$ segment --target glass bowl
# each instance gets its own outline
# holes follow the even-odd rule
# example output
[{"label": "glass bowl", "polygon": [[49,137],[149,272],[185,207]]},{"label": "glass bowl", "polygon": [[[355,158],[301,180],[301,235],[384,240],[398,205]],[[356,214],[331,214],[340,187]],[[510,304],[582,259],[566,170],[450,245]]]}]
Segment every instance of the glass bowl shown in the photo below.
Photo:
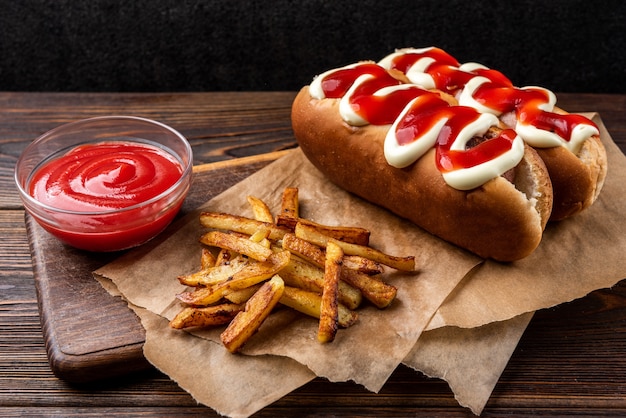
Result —
[{"label": "glass bowl", "polygon": [[[191,147],[185,137],[173,129],[161,123],[147,119],[128,116],[104,116],[79,121],[59,126],[36,139],[24,150],[15,167],[15,181],[26,211],[47,231],[66,244],[80,249],[97,252],[117,251],[137,246],[155,237],[171,222],[179,210],[191,186],[193,159]],[[59,191],[63,191],[63,199],[58,198]],[[155,165],[163,160],[163,165]]]}]

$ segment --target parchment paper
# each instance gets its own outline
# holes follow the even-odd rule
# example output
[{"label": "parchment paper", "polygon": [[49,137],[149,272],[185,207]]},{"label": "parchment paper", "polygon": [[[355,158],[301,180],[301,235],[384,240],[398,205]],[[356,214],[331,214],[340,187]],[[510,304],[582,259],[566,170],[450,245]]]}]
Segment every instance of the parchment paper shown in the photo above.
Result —
[{"label": "parchment paper", "polygon": [[[140,319],[145,330],[146,338],[143,348],[144,357],[159,370],[166,374],[197,401],[210,407],[222,415],[234,418],[245,418],[286,395],[315,378],[315,374],[306,367],[289,358],[277,356],[234,356],[227,352],[220,344],[171,329],[167,319],[148,310],[135,305],[128,301],[112,281],[100,275],[94,275],[98,281],[109,294],[124,299]],[[122,267],[116,274],[125,274]]]},{"label": "parchment paper", "polygon": [[[316,377],[310,370],[291,359],[277,356],[233,356],[220,345],[208,340],[192,337],[188,334],[171,329],[167,319],[135,305],[127,301],[128,305],[137,315],[146,331],[146,340],[143,347],[143,353],[146,359],[171,378],[182,388],[190,392],[196,401],[210,406],[220,414],[235,418],[247,417],[266,406],[288,394]],[[100,276],[97,281],[113,296],[124,297],[112,281]],[[250,369],[259,372],[254,381],[250,382]],[[198,381],[206,385],[202,390],[197,390]]]},{"label": "parchment paper", "polygon": [[[196,339],[195,344],[189,344],[189,335],[171,329],[166,319],[147,310],[135,307],[135,311],[140,316],[143,326],[147,329],[144,351],[147,359],[152,362],[163,372],[170,376],[183,388],[189,391],[198,402],[211,406],[221,414],[233,417],[246,417],[279,399],[313,379],[316,375],[306,368],[290,358],[275,356],[233,356],[220,345],[204,339]],[[170,357],[174,354],[184,354],[183,362],[161,361],[166,357]],[[199,381],[205,384],[201,391],[197,389]],[[250,380],[250,370],[254,371],[254,381]]]},{"label": "parchment paper", "polygon": [[611,139],[598,115],[589,115],[599,127],[602,139],[608,153],[608,174],[603,190],[594,205],[571,219],[549,224],[539,247],[531,256],[512,264],[504,264],[488,261],[469,273],[460,286],[456,288],[439,309],[427,328],[432,329],[443,326],[475,327],[495,321],[500,321],[540,309],[550,307],[582,297],[595,289],[611,287],[626,276],[626,158]]},{"label": "parchment paper", "polygon": [[[483,260],[453,247],[380,208],[367,204],[329,183],[313,168],[300,151],[297,150],[255,174],[204,205],[201,209],[251,215],[245,196],[252,195],[261,198],[276,211],[279,207],[282,190],[287,186],[299,187],[302,215],[317,222],[333,225],[356,225],[371,229],[371,245],[389,253],[399,255],[416,255],[417,273],[400,273],[390,270],[387,280],[398,288],[398,296],[392,306],[382,311],[369,305],[359,310],[359,322],[347,330],[341,330],[332,344],[320,344],[316,342],[317,321],[286,310],[274,314],[244,348],[243,353],[249,355],[271,355],[293,358],[316,374],[332,381],[353,381],[377,392],[410,351],[437,308],[471,268]],[[132,304],[169,319],[182,308],[174,296],[186,289],[175,280],[178,275],[189,273],[199,268],[200,245],[197,240],[203,232],[198,221],[198,211],[184,218],[177,226],[177,231],[149,251],[143,248],[131,252],[96,272],[96,276],[110,279],[125,299]],[[189,338],[189,344],[205,344],[202,340],[219,341],[220,330],[193,333],[204,338]],[[207,382],[198,379],[188,390],[198,399],[198,393],[206,390]],[[157,367],[164,368],[176,356],[168,355],[152,359]],[[253,384],[264,370],[250,368],[248,372],[249,384]],[[234,404],[230,414],[242,412]],[[241,400],[231,399],[235,404]],[[286,366],[283,372],[290,373]]]},{"label": "parchment paper", "polygon": [[[279,399],[314,378],[315,374],[305,367],[285,357],[271,356],[232,356],[216,343],[203,339],[194,339],[188,334],[170,329],[166,319],[149,311],[128,303],[140,318],[146,331],[145,357],[160,370],[168,375],[199,402],[210,406],[223,415],[233,417],[246,417]],[[528,313],[506,321],[491,323],[477,328],[465,329],[454,327],[444,327],[423,332],[415,345],[404,360],[404,364],[431,377],[446,380],[460,405],[469,408],[475,415],[480,415],[509,359],[533,315]],[[113,282],[99,275],[98,280],[111,295],[123,297]],[[251,370],[266,370],[259,376],[251,376]],[[198,389],[198,382],[207,385]],[[178,356],[184,356],[185,361],[180,361]],[[232,393],[241,393],[233,398]]]},{"label": "parchment paper", "polygon": [[[316,322],[284,311],[270,320],[244,349],[245,355],[231,356],[236,359],[262,355],[283,359],[283,371],[288,374],[293,366],[304,376],[300,364],[307,366],[314,374],[335,381],[353,380],[377,392],[398,364],[404,362],[414,368],[447,380],[461,404],[469,406],[474,412],[482,410],[496,381],[527,324],[526,316],[514,318],[519,314],[570,300],[574,294],[581,296],[596,288],[610,286],[626,275],[622,268],[595,270],[593,285],[584,280],[573,285],[584,287],[576,291],[560,292],[544,307],[544,295],[528,292],[512,301],[515,307],[504,315],[492,310],[470,310],[463,312],[476,326],[510,318],[498,324],[469,332],[454,327],[438,328],[451,325],[441,304],[447,297],[446,306],[465,292],[465,286],[477,277],[482,281],[489,279],[496,288],[485,286],[479,295],[489,305],[498,297],[502,276],[516,275],[520,281],[532,279],[553,283],[558,290],[564,284],[550,280],[556,271],[539,267],[526,271],[515,265],[501,265],[494,270],[474,256],[427,234],[418,228],[331,185],[308,162],[298,150],[264,169],[207,203],[203,209],[245,214],[249,212],[244,196],[251,194],[261,198],[276,210],[284,186],[300,187],[303,215],[321,223],[359,225],[373,230],[372,243],[384,251],[400,255],[415,254],[420,271],[416,275],[395,274],[388,280],[399,288],[398,299],[390,309],[382,311],[369,307],[361,310],[359,324],[341,332],[334,343],[322,346],[315,341]],[[131,304],[168,319],[180,309],[174,295],[184,290],[174,278],[197,269],[200,250],[197,240],[201,233],[195,212],[180,223],[177,232],[149,252],[144,248],[130,253],[96,272],[97,277],[108,278]],[[545,242],[558,239],[557,250],[545,259],[535,259],[535,263],[561,267],[557,274],[571,278],[570,270],[581,266],[566,262],[581,251],[581,244],[594,243],[596,253],[604,253],[604,247],[615,244],[609,236],[599,242],[588,237],[581,243],[571,234],[560,235],[555,232],[546,234]],[[220,375],[193,380],[185,388],[197,399],[227,415],[244,415],[251,412],[235,399],[223,400],[219,410],[213,398],[202,397],[207,387],[219,385]],[[178,371],[179,357],[170,352],[162,355],[153,355],[148,359],[179,383],[186,372]],[[200,338],[178,331],[179,336],[186,339],[185,352],[201,352],[214,342],[219,332],[203,332]],[[607,194],[615,193],[611,177],[624,169],[623,161],[614,162],[611,154]],[[154,341],[171,337],[171,331],[156,326],[149,331]],[[265,372],[261,369],[247,368],[248,376],[246,391]],[[618,218],[624,211],[608,212],[601,210],[593,216]],[[424,334],[425,338],[415,345],[436,310],[437,312],[429,327],[436,330]],[[475,350],[484,350],[486,361],[477,361]],[[570,224],[589,222],[581,216]],[[611,145],[611,140],[603,129],[603,139]],[[463,279],[462,290],[452,292]],[[467,373],[478,366],[481,373]],[[613,143],[608,152],[614,154],[616,148]]]},{"label": "parchment paper", "polygon": [[470,409],[475,415],[480,415],[490,397],[492,392],[534,313],[527,313],[506,321],[494,322],[475,328],[460,328],[448,326],[423,332],[415,346],[402,363],[429,376],[442,379],[447,382],[459,404]]}]

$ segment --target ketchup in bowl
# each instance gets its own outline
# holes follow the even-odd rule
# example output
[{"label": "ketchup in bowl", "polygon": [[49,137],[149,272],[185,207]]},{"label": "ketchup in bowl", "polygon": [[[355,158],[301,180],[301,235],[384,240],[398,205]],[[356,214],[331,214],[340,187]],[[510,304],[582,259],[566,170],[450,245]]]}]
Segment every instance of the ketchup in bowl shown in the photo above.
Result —
[{"label": "ketchup in bowl", "polygon": [[126,208],[156,197],[176,183],[182,174],[182,166],[171,155],[152,145],[119,141],[79,145],[61,156],[52,156],[51,160],[36,170],[30,181],[29,193],[41,203],[60,209],[83,212],[110,210]]},{"label": "ketchup in bowl", "polygon": [[[63,126],[41,137],[25,150],[16,167],[16,182],[26,209],[42,227],[62,241],[74,247],[91,251],[115,251],[139,245],[154,237],[168,225],[179,211],[190,185],[192,162],[190,146],[184,137],[169,127],[146,119],[127,117],[106,117],[90,119]],[[53,153],[42,152],[41,148],[52,149],[51,143],[57,145]],[[68,136],[73,139],[60,141]]]}]

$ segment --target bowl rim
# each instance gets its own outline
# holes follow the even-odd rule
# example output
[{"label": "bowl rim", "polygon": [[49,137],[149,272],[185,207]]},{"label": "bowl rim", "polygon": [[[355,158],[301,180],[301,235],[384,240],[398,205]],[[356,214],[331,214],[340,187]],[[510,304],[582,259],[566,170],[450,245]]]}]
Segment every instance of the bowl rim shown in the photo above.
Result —
[{"label": "bowl rim", "polygon": [[[173,128],[161,122],[143,117],[119,115],[110,115],[108,116],[100,116],[78,120],[60,125],[52,129],[47,131],[33,140],[22,152],[15,165],[14,172],[14,181],[22,199],[24,201],[26,209],[34,207],[38,209],[59,214],[65,214],[75,216],[100,216],[113,215],[139,209],[162,199],[179,189],[183,183],[190,182],[191,177],[193,170],[193,152],[190,144],[186,137]],[[23,187],[18,177],[18,173],[20,165],[28,151],[36,146],[39,142],[63,129],[76,125],[105,120],[117,120],[127,120],[146,123],[155,125],[171,133],[183,143],[185,151],[189,155],[189,160],[183,167],[180,177],[173,185],[159,194],[147,200],[122,208],[98,211],[80,211],[57,208],[41,202],[34,198]],[[28,175],[32,175],[32,170]]]}]

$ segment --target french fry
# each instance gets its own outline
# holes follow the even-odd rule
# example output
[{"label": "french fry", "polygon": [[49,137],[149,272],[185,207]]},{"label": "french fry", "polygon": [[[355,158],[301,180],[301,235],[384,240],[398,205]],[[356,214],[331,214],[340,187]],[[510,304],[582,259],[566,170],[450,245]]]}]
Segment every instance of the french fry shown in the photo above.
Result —
[{"label": "french fry", "polygon": [[272,223],[264,222],[240,216],[215,212],[204,212],[200,214],[200,222],[203,227],[212,229],[225,230],[242,233],[247,235],[251,235],[261,226],[267,226],[270,230],[270,234],[268,238],[273,241],[282,239],[285,233],[290,232],[286,228],[280,227]]},{"label": "french fry", "polygon": [[[297,254],[318,266],[323,267],[324,263],[324,250],[317,244],[298,237],[291,233],[289,233],[284,236],[282,241],[283,247]],[[383,270],[381,263],[372,260],[360,255],[344,255],[344,267],[352,269],[370,275],[381,274]],[[325,244],[328,240],[317,239],[316,242]]]},{"label": "french fry", "polygon": [[327,243],[332,240],[341,247],[345,254],[361,256],[399,270],[404,271],[415,271],[415,260],[413,256],[401,257],[389,255],[382,252],[371,247],[344,242],[327,236],[321,233],[314,228],[302,223],[298,223],[294,232],[295,236],[305,240],[321,247],[326,247]]},{"label": "french fry", "polygon": [[353,255],[344,255],[343,264],[344,267],[364,273],[370,275],[374,275],[384,273],[383,268],[381,264],[361,256]]},{"label": "french fry", "polygon": [[324,343],[332,342],[336,335],[338,324],[338,285],[341,274],[341,267],[343,255],[343,250],[332,241],[327,244],[324,277],[324,286],[321,300],[319,324],[317,338],[319,342]]},{"label": "french fry", "polygon": [[357,244],[367,245],[369,241],[370,231],[359,227],[330,226],[320,224],[304,218],[300,218],[299,209],[298,189],[289,187],[284,189],[281,202],[281,209],[276,218],[276,225],[285,227],[292,231],[298,222],[304,223],[318,230],[319,232],[336,239]]},{"label": "french fry", "polygon": [[349,269],[342,269],[341,279],[356,288],[360,290],[364,298],[365,298],[381,309],[389,306],[395,298],[397,293],[397,288],[391,285],[385,283],[375,277],[371,276]]},{"label": "french fry", "polygon": [[[290,187],[286,187],[283,191],[281,203],[281,208],[279,216],[282,216],[292,218],[299,218],[299,199],[298,195],[299,191],[298,188]],[[279,224],[278,222],[275,223]]]},{"label": "french fry", "polygon": [[225,281],[232,277],[237,273],[244,268],[248,261],[247,259],[239,255],[227,263],[221,264],[216,266],[205,268],[197,272],[187,275],[179,276],[178,279],[181,284],[188,286],[211,286]]},{"label": "french fry", "polygon": [[[292,255],[288,265],[279,272],[286,285],[298,288],[319,294],[322,294],[324,283],[324,270],[294,255]],[[340,303],[353,310],[359,307],[363,299],[361,291],[355,288],[344,281],[340,281],[338,289],[338,299]]]},{"label": "french fry", "polygon": [[205,233],[199,240],[205,245],[218,247],[242,254],[259,261],[265,261],[273,254],[272,250],[260,244],[240,236],[219,231],[212,231]]},{"label": "french fry", "polygon": [[222,265],[227,264],[240,255],[235,252],[224,249],[220,249],[220,250],[217,255],[215,265]]},{"label": "french fry", "polygon": [[271,312],[282,296],[284,289],[284,283],[280,276],[275,275],[267,282],[247,301],[244,311],[240,312],[230,323],[228,327],[221,333],[220,337],[223,344],[229,352],[234,353],[238,351],[260,327],[263,322]]},{"label": "french fry", "polygon": [[[387,307],[393,300],[397,292],[396,288],[370,276],[348,268],[343,268],[341,279],[355,288],[361,291],[362,295],[379,308]],[[325,256],[322,249],[315,244],[309,242],[299,238],[292,234],[286,234],[283,240],[283,248],[287,249],[306,259],[316,265],[320,265]],[[337,243],[337,241],[328,238],[325,243],[332,242]]]},{"label": "french fry", "polygon": [[389,306],[396,297],[397,288],[380,280],[385,266],[408,271],[415,269],[415,257],[398,257],[383,253],[369,246],[370,232],[364,228],[323,225],[300,217],[298,188],[286,188],[283,192],[280,212],[274,219],[266,203],[253,196],[246,197],[253,213],[253,218],[214,212],[203,212],[200,216],[201,225],[212,230],[202,234],[200,242],[215,249],[202,248],[200,271],[178,277],[180,282],[196,289],[176,295],[179,300],[188,305],[169,323],[172,328],[206,327],[230,323],[221,335],[222,344],[232,353],[237,352],[257,330],[278,303],[318,319],[317,340],[322,343],[334,341],[338,328],[347,328],[359,320],[356,310],[365,298],[380,309]]},{"label": "french fry", "polygon": [[325,255],[323,250],[318,246],[310,242],[295,236],[294,234],[288,233],[283,237],[282,246],[285,250],[288,250],[305,259],[315,265],[321,268],[324,268],[325,262]]},{"label": "french fry", "polygon": [[293,253],[288,265],[282,269],[280,273],[287,286],[291,286],[314,292],[321,294],[323,287],[323,280],[324,270],[302,259]]},{"label": "french fry", "polygon": [[201,258],[200,262],[201,264],[201,269],[204,269],[215,266],[217,262],[217,260],[213,253],[208,249],[206,248],[202,248],[201,251]]},{"label": "french fry", "polygon": [[249,237],[250,240],[259,244],[263,246],[263,247],[270,248],[272,244],[268,237],[270,233],[270,231],[267,227],[263,226],[262,226],[253,234]]},{"label": "french fry", "polygon": [[330,239],[342,248],[342,250],[350,255],[358,255],[398,270],[408,272],[415,271],[415,256],[407,256],[403,257],[390,255],[382,252],[371,247],[363,246]]},{"label": "french fry", "polygon": [[177,299],[193,307],[207,307],[217,302],[227,293],[228,289],[224,289],[217,286],[211,287],[198,287],[193,291],[180,293],[176,295]]},{"label": "french fry", "polygon": [[249,262],[243,268],[230,278],[213,286],[204,288],[199,288],[194,291],[181,293],[177,295],[178,300],[193,306],[206,306],[217,302],[231,292],[236,290],[240,290],[255,285],[272,277],[288,264],[291,254],[287,251],[279,251],[271,255],[266,262]]},{"label": "french fry", "polygon": [[254,242],[259,243],[264,240],[268,240],[267,239],[270,233],[270,229],[264,226],[260,226],[249,238],[250,240]]},{"label": "french fry", "polygon": [[225,295],[224,298],[229,301],[235,304],[243,304],[263,285],[261,283],[242,289],[233,291]]},{"label": "french fry", "polygon": [[[321,302],[322,298],[320,294],[295,287],[285,286],[283,294],[280,300],[280,303],[307,315],[319,319],[320,315]],[[358,313],[349,309],[344,304],[338,303],[338,325],[342,328],[347,328],[354,324],[358,319]]]},{"label": "french fry", "polygon": [[169,326],[175,329],[180,329],[196,327],[211,327],[229,323],[239,312],[243,310],[244,305],[240,305],[231,303],[199,308],[197,307],[186,307],[177,314],[170,322]]},{"label": "french fry", "polygon": [[254,219],[263,222],[269,223],[273,223],[274,219],[272,214],[267,204],[260,199],[253,196],[247,196],[247,200],[251,207],[253,212]]},{"label": "french fry", "polygon": [[281,214],[277,216],[276,224],[279,226],[285,227],[292,231],[294,231],[298,223],[306,225],[316,231],[320,234],[346,242],[362,245],[369,245],[370,231],[366,229],[357,227],[335,226],[330,226],[317,223],[307,219],[290,217]]}]

